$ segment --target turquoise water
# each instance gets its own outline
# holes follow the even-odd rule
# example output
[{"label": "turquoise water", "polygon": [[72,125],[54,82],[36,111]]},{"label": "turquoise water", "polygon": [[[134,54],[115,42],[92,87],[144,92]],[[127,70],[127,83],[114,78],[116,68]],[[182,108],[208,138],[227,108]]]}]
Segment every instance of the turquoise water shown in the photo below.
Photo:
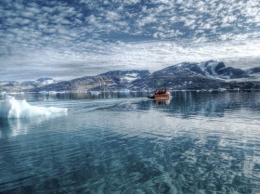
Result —
[{"label": "turquoise water", "polygon": [[69,108],[68,116],[45,118],[15,119],[0,119],[0,193],[141,193],[177,193],[260,193],[260,93],[221,92],[217,93],[198,92],[175,92],[170,102],[156,102],[146,99],[144,94],[104,94],[93,96],[78,94],[45,96],[41,95],[34,95],[18,96],[18,98],[26,98],[29,103],[34,106],[52,106]]}]

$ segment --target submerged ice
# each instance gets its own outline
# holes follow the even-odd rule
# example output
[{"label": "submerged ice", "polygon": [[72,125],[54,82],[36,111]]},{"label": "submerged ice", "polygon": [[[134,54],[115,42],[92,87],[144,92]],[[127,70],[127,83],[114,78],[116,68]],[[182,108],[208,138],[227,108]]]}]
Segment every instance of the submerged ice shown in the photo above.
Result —
[{"label": "submerged ice", "polygon": [[16,100],[14,97],[10,96],[5,96],[4,100],[0,101],[0,118],[24,118],[42,116],[47,116],[56,115],[58,114],[63,115],[67,114],[68,109],[67,108],[47,107],[41,107],[33,106],[29,104],[24,100]]}]

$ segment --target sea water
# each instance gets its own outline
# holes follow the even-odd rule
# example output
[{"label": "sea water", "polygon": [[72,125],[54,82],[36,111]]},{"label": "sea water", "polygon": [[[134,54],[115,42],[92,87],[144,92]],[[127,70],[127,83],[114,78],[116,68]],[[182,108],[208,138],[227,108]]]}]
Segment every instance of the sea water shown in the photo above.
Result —
[{"label": "sea water", "polygon": [[0,193],[117,193],[177,193],[199,193],[260,193],[260,92],[173,92],[171,101],[154,101],[145,98],[146,94],[131,93],[127,94],[107,93],[94,96],[81,94],[29,95],[16,96],[16,99],[25,99],[33,107],[46,107],[67,108],[68,112],[64,115],[54,115],[50,117],[30,117],[15,119],[0,118]]}]

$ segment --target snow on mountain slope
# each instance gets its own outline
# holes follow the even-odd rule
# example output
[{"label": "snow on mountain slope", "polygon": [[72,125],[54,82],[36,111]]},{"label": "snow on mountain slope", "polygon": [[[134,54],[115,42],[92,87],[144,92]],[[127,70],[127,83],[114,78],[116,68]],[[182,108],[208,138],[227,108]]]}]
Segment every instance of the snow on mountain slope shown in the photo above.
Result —
[{"label": "snow on mountain slope", "polygon": [[123,71],[120,70],[116,71],[110,71],[99,75],[102,76],[114,76],[119,77],[121,83],[122,82],[130,83],[138,79],[140,79],[148,75],[150,75],[150,72],[146,70],[129,70]]},{"label": "snow on mountain slope", "polygon": [[255,68],[251,68],[244,70],[249,74],[260,74],[260,67],[253,67]]},{"label": "snow on mountain slope", "polygon": [[130,83],[136,80],[142,78],[138,75],[140,74],[134,73],[130,74],[127,74],[119,79],[122,81],[124,81]]},{"label": "snow on mountain slope", "polygon": [[178,74],[188,72],[192,72],[198,75],[199,76],[203,76],[208,77],[214,79],[226,79],[224,80],[231,79],[244,78],[248,78],[249,76],[247,72],[243,70],[230,67],[226,67],[224,63],[222,62],[215,61],[211,60],[212,61],[208,61],[199,63],[193,63],[187,62],[168,67],[162,70],[158,71],[154,73],[155,75],[164,74]]},{"label": "snow on mountain slope", "polygon": [[55,83],[55,82],[56,81],[51,78],[41,78],[37,80],[36,81],[36,82],[41,84],[42,85],[46,85],[50,84]]},{"label": "snow on mountain slope", "polygon": [[95,76],[86,76],[81,78],[77,78],[69,81],[63,81],[57,82],[50,78],[43,78],[33,81],[24,82],[20,84],[17,82],[0,82],[0,92],[17,92],[21,91],[29,92],[52,91],[127,91],[131,90],[136,91],[148,91],[155,88],[168,87],[166,88],[179,90],[186,89],[213,89],[224,88],[228,89],[233,88],[256,89],[260,89],[260,83],[255,83],[260,80],[260,67],[244,70],[231,67],[226,67],[224,63],[212,60],[198,63],[185,62],[162,69],[151,74],[148,70],[111,71]]},{"label": "snow on mountain slope", "polygon": [[260,67],[255,67],[253,68],[245,69],[245,73],[246,71],[254,80],[255,81],[260,81]]}]

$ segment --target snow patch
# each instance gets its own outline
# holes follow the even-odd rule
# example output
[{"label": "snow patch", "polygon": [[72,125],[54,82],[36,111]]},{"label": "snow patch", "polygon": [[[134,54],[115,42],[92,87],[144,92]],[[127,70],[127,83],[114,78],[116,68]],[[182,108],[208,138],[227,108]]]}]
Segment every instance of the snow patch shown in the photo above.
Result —
[{"label": "snow patch", "polygon": [[231,75],[219,75],[216,71],[216,69],[219,64],[219,62],[215,61],[212,61],[208,62],[202,62],[198,64],[198,67],[204,72],[206,76],[214,79],[230,79],[231,77]]},{"label": "snow patch", "polygon": [[138,79],[140,79],[139,74],[140,73],[127,73],[129,74],[125,74],[125,76],[120,78],[123,82],[127,82],[130,83]]},{"label": "snow patch", "polygon": [[56,83],[54,82],[56,81],[51,78],[41,78],[37,80],[36,79],[36,83],[39,83],[43,85],[48,85],[49,84]]},{"label": "snow patch", "polygon": [[130,83],[138,79],[139,78],[129,77],[125,77],[121,78],[122,81],[126,81],[126,82]]},{"label": "snow patch", "polygon": [[139,74],[137,73],[128,73],[130,74],[126,74],[126,76],[134,77],[138,77]]}]

